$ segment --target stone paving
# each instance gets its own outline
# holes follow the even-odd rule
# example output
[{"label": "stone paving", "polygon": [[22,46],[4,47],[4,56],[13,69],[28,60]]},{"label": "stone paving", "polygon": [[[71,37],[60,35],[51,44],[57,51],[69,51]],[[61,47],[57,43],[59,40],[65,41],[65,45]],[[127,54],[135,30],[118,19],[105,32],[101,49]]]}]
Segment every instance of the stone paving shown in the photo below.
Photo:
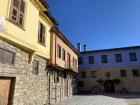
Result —
[{"label": "stone paving", "polygon": [[127,95],[121,96],[123,95],[83,95],[79,96],[74,96],[71,98],[60,103],[54,104],[57,105],[140,105],[140,97],[136,97],[135,99],[135,95]]}]

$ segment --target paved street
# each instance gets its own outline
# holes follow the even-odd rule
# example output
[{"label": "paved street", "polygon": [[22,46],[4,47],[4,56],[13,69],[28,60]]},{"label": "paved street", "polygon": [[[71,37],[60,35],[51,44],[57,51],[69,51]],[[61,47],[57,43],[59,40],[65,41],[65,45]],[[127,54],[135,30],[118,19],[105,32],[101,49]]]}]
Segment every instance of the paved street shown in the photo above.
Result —
[{"label": "paved street", "polygon": [[80,96],[75,96],[70,99],[64,101],[60,103],[54,105],[140,105],[140,95],[82,95]]}]

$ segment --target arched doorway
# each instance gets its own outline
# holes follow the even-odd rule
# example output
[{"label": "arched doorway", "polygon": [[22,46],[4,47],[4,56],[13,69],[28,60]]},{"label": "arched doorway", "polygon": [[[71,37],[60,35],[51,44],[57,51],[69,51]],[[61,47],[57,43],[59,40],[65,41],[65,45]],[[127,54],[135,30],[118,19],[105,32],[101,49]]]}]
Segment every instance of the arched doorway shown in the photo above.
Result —
[{"label": "arched doorway", "polygon": [[106,80],[104,83],[104,91],[108,93],[114,93],[115,92],[115,88],[114,83],[112,80]]}]

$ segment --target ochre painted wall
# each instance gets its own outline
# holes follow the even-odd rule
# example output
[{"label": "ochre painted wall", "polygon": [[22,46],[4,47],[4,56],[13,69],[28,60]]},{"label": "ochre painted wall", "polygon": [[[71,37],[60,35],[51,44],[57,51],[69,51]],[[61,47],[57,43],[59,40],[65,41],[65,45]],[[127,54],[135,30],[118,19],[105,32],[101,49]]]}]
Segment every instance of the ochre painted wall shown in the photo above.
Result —
[{"label": "ochre painted wall", "polygon": [[[37,54],[44,57],[45,58],[50,58],[50,33],[49,31],[52,25],[52,23],[46,19],[41,16],[39,12],[39,8],[38,8],[29,0],[25,0],[25,12],[24,25],[23,29],[21,28],[20,28],[11,22],[10,23],[9,16],[10,12],[11,0],[1,0],[0,3],[0,7],[3,9],[0,9],[0,16],[6,17],[4,18],[6,19],[5,22],[6,23],[5,30],[6,28],[5,32],[0,32],[0,37],[3,37],[7,39],[16,43],[18,44],[16,45],[20,45],[28,48],[31,49],[37,53],[35,54]],[[39,22],[42,22],[46,27],[46,41],[45,46],[42,45],[38,43],[38,32]]]}]

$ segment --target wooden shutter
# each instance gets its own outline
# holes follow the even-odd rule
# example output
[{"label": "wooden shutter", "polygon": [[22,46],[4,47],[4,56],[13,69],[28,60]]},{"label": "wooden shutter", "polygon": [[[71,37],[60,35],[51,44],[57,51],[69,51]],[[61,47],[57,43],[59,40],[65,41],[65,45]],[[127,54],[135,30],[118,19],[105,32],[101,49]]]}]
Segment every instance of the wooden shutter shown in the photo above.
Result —
[{"label": "wooden shutter", "polygon": [[42,26],[42,43],[45,44],[45,26]]},{"label": "wooden shutter", "polygon": [[21,0],[13,0],[12,7],[11,16],[11,18],[16,24],[18,19],[18,14],[19,2]]},{"label": "wooden shutter", "polygon": [[41,37],[40,39],[41,33],[41,22],[39,25],[38,36],[38,42],[40,42],[40,41]]},{"label": "wooden shutter", "polygon": [[19,17],[18,21],[19,25],[21,25],[22,26],[24,22],[24,14],[25,2],[22,0],[20,2],[19,13]]}]

